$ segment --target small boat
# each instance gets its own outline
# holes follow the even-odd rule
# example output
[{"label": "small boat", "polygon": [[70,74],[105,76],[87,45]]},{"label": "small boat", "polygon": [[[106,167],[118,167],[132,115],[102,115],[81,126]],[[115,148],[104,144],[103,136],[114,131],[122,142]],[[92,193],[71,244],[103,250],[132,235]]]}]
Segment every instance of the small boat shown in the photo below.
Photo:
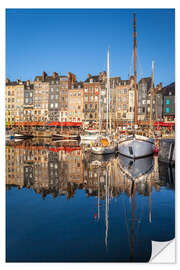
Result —
[{"label": "small boat", "polygon": [[93,146],[92,144],[91,151],[94,154],[104,155],[105,154],[112,154],[116,152],[117,150],[117,145],[107,137],[101,137],[103,138],[99,138],[98,141],[97,140]]},{"label": "small boat", "polygon": [[33,135],[29,134],[22,134],[14,133],[16,134],[12,135],[12,139],[26,139],[33,138]]},{"label": "small boat", "polygon": [[118,152],[123,155],[134,159],[148,156],[153,154],[154,150],[154,140],[150,138],[143,136],[139,136],[141,135],[134,134],[120,139],[118,143]]},{"label": "small boat", "polygon": [[86,130],[85,133],[80,135],[81,142],[85,143],[97,140],[99,136],[99,130]]}]

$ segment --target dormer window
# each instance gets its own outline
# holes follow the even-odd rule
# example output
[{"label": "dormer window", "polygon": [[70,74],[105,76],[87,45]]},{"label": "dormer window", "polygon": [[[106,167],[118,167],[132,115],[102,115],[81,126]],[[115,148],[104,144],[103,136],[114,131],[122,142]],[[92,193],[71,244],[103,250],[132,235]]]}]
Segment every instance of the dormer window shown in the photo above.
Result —
[{"label": "dormer window", "polygon": [[91,77],[90,82],[91,83],[93,83],[93,79]]}]

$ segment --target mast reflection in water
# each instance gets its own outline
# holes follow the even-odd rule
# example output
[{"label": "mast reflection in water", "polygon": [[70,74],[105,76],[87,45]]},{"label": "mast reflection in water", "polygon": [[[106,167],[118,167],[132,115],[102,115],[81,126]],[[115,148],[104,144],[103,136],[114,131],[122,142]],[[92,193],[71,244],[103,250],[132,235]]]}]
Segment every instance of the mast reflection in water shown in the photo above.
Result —
[{"label": "mast reflection in water", "polygon": [[167,241],[173,239],[175,234],[174,209],[174,167],[158,162],[158,156],[139,159],[134,161],[125,157],[112,155],[100,156],[87,154],[79,145],[56,143],[47,140],[37,141],[33,140],[6,145],[6,186],[7,190],[6,203],[7,220],[6,225],[6,261],[11,262],[129,262],[148,262],[151,256],[151,241]]}]

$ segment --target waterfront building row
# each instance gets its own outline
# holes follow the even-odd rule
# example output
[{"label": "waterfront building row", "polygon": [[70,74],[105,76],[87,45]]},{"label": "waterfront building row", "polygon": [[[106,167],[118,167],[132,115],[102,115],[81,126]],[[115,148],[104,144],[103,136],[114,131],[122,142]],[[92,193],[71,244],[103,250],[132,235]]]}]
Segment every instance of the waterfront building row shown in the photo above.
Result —
[{"label": "waterfront building row", "polygon": [[[49,77],[45,71],[41,76],[36,76],[34,81],[14,81],[6,80],[6,125],[12,125],[16,123],[49,122],[77,122],[91,124],[101,122],[102,126],[106,121],[107,117],[107,102],[109,97],[110,103],[110,119],[113,125],[118,125],[119,122],[124,121],[132,122],[134,118],[134,79],[131,75],[128,80],[123,80],[119,77],[114,77],[110,78],[110,95],[107,99],[107,76],[105,71],[93,76],[90,73],[84,82],[77,81],[75,75],[69,72],[65,77],[55,72]],[[138,86],[138,120],[150,120],[150,105],[151,93],[153,102],[152,111],[152,116],[154,120],[162,121],[165,116],[168,121],[168,116],[172,120],[175,114],[174,105],[175,85],[171,84],[170,91],[162,89],[170,89],[168,87],[162,88],[162,84],[158,84],[151,92],[151,77],[140,79]]]}]

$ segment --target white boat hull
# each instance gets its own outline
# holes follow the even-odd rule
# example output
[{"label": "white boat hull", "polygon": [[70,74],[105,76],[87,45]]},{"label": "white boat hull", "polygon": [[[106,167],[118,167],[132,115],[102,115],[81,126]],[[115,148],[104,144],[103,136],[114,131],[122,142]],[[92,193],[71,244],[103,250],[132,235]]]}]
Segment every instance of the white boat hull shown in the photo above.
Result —
[{"label": "white boat hull", "polygon": [[114,146],[109,146],[107,147],[93,147],[91,148],[91,152],[94,154],[104,155],[105,154],[111,154],[116,152],[116,147]]},{"label": "white boat hull", "polygon": [[94,134],[92,135],[80,135],[81,140],[89,140],[89,141],[93,140],[97,140],[98,138],[98,134]]},{"label": "white boat hull", "polygon": [[142,136],[136,136],[134,137],[122,139],[118,144],[118,152],[123,155],[134,159],[144,157],[153,154],[154,150],[154,144],[152,140],[146,137]]}]

